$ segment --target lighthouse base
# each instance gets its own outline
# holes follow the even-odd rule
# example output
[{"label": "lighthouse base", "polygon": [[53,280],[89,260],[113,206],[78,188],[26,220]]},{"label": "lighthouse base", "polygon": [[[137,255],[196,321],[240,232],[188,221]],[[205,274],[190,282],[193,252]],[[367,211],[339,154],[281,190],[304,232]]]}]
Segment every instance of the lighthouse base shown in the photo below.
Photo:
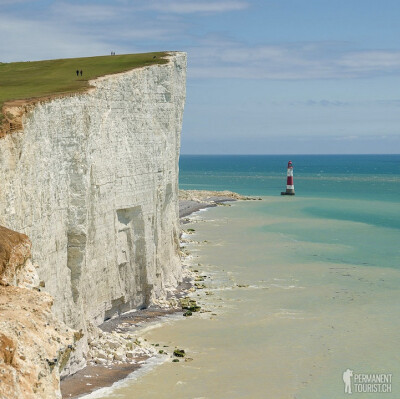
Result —
[{"label": "lighthouse base", "polygon": [[281,192],[281,195],[293,195],[291,196],[295,195],[295,194],[294,190],[293,192],[289,192],[288,191],[284,192]]}]

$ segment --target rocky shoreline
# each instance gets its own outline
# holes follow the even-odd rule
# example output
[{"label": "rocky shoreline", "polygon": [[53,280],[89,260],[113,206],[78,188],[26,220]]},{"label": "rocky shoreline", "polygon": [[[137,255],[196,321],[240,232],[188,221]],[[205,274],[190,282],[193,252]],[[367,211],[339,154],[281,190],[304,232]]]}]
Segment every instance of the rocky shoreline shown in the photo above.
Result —
[{"label": "rocky shoreline", "polygon": [[164,302],[158,305],[154,305],[146,309],[130,311],[105,322],[97,328],[97,337],[89,341],[88,366],[74,374],[61,380],[60,387],[63,398],[78,398],[88,394],[98,389],[111,386],[115,382],[127,377],[131,373],[138,369],[150,359],[159,356],[174,356],[167,348],[160,349],[157,344],[151,344],[140,337],[141,328],[151,323],[174,314],[182,313],[182,309],[179,305],[179,298],[186,295],[189,278],[185,278],[185,283],[172,295]]},{"label": "rocky shoreline", "polygon": [[179,216],[181,220],[181,224],[187,223],[184,218],[202,209],[222,205],[227,205],[228,202],[240,200],[261,200],[261,198],[257,198],[245,196],[229,191],[217,191],[195,190],[179,190]]},{"label": "rocky shoreline", "polygon": [[[130,311],[105,322],[97,328],[97,338],[92,339],[89,343],[89,353],[88,366],[73,375],[64,378],[61,382],[62,397],[74,399],[84,396],[98,389],[111,386],[115,382],[127,377],[131,373],[138,369],[151,358],[159,356],[167,358],[175,362],[186,355],[175,348],[161,347],[156,343],[151,344],[140,337],[140,329],[150,323],[175,314],[177,315],[190,316],[196,312],[203,312],[194,299],[188,296],[193,292],[204,288],[203,277],[198,275],[197,271],[184,266],[184,279],[175,292],[170,293],[166,299],[146,309]],[[188,216],[199,210],[220,205],[226,205],[231,201],[257,199],[247,197],[228,191],[219,192],[191,190],[187,191],[179,190],[179,215],[183,233],[189,234],[192,232],[183,230],[183,225],[189,221]],[[185,264],[185,258],[189,256],[183,245],[188,241],[181,235],[181,259]]]}]

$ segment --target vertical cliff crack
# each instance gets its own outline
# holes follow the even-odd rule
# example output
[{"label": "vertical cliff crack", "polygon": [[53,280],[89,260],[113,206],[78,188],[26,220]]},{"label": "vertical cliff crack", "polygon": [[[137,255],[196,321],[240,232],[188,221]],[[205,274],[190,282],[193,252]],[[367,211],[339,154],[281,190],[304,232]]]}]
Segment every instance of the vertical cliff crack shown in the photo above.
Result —
[{"label": "vertical cliff crack", "polygon": [[68,233],[67,238],[67,266],[71,272],[71,289],[74,302],[76,303],[79,297],[79,283],[82,272],[83,267],[85,260],[86,235],[82,233]]},{"label": "vertical cliff crack", "polygon": [[151,292],[151,287],[148,283],[147,274],[147,260],[145,230],[145,226],[142,208],[140,205],[132,208],[121,209],[117,210],[118,229],[117,234],[117,262],[119,266],[121,278],[128,284],[132,284],[131,288],[134,292],[135,296],[134,300],[139,306],[144,307],[148,305]]}]

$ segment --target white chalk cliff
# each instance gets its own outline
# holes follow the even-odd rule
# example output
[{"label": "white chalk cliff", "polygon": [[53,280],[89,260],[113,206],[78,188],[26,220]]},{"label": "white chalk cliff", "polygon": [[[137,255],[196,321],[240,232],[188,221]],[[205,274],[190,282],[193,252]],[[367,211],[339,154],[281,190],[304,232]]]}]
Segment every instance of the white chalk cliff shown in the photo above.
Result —
[{"label": "white chalk cliff", "polygon": [[85,332],[88,321],[97,325],[118,313],[137,307],[147,306],[158,298],[162,298],[182,279],[179,257],[178,194],[178,162],[183,111],[185,99],[186,57],[185,53],[171,53],[168,64],[150,66],[100,78],[91,82],[93,89],[86,93],[73,95],[39,103],[23,118],[23,130],[9,134],[0,140],[0,224],[29,236],[32,242],[33,261],[39,265],[39,278],[45,282],[45,288],[54,298],[54,314],[69,326]]}]

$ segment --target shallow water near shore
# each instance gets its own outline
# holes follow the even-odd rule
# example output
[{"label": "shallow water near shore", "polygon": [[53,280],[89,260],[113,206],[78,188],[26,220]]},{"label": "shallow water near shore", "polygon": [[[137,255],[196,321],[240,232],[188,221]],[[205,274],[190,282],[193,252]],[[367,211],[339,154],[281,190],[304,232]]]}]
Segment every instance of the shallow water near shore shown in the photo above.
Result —
[{"label": "shallow water near shore", "polygon": [[192,223],[184,227],[196,229],[191,238],[201,243],[186,246],[193,255],[192,264],[200,273],[212,277],[204,282],[208,288],[195,292],[194,297],[211,313],[204,313],[149,329],[144,336],[151,342],[185,349],[192,361],[175,363],[169,361],[99,397],[108,398],[211,398],[215,399],[252,398],[345,398],[342,376],[346,368],[358,373],[389,373],[393,375],[392,393],[353,393],[353,397],[400,397],[399,317],[400,305],[400,267],[398,205],[396,201],[365,200],[361,198],[276,197],[268,196],[261,201],[238,202],[229,207],[218,207],[197,214]]}]

